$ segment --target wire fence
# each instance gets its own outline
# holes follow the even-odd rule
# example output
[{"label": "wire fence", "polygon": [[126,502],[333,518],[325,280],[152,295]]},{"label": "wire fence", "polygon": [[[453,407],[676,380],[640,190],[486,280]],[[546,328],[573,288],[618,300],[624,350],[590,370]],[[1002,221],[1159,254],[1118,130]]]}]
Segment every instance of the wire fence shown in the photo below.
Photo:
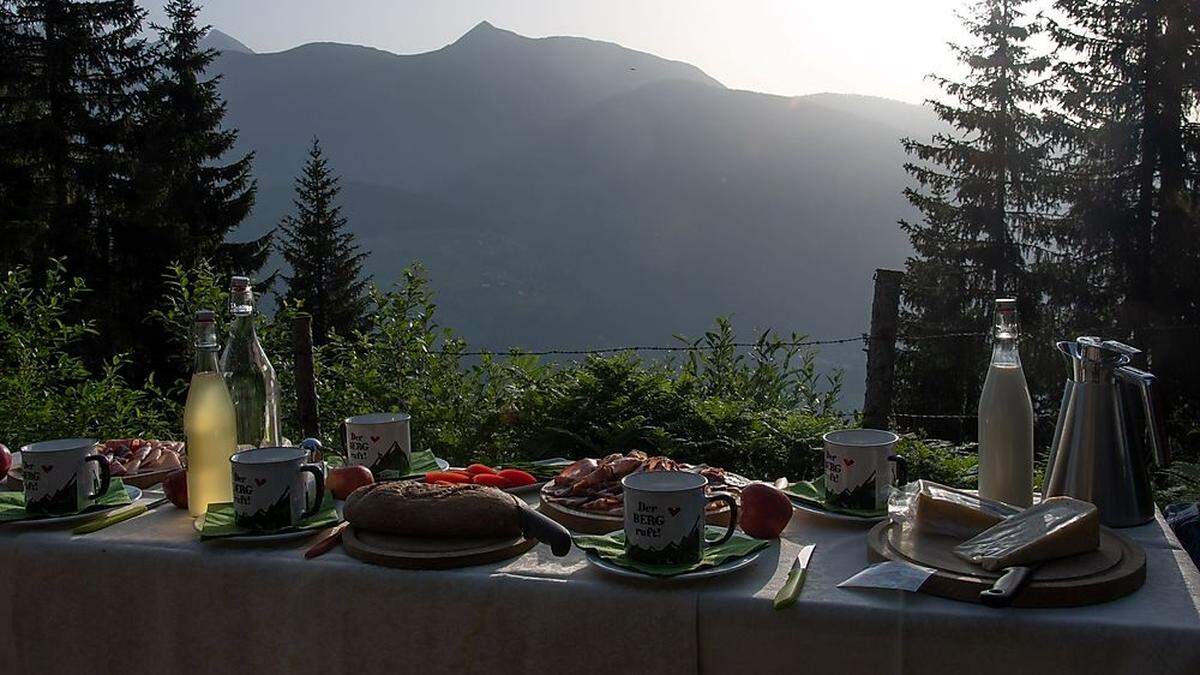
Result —
[{"label": "wire fence", "polygon": [[[687,353],[714,350],[718,345],[691,343],[683,343],[674,345],[631,345],[596,348],[565,348],[530,350],[513,347],[505,350],[478,349],[461,351],[451,348],[437,348],[419,351],[423,354],[465,356],[490,356],[508,354],[526,356],[587,356],[633,352],[664,353]],[[809,339],[794,341],[736,342],[720,345],[740,349],[750,349],[762,346],[798,348],[856,343],[869,344],[871,340],[869,333],[837,338]],[[990,333],[985,331],[970,331],[920,335],[897,335],[896,343],[909,343],[936,340],[989,337]],[[913,413],[892,411],[892,417],[914,421],[927,420],[974,420],[979,416],[974,413]],[[1150,331],[1192,329],[1198,327],[1189,325],[1156,327]],[[1057,413],[1038,413],[1034,416],[1039,419],[1052,419],[1057,417]],[[1092,334],[1102,333],[1105,331],[1096,331]]]},{"label": "wire fence", "polygon": [[[530,350],[514,347],[504,350],[492,349],[458,350],[451,348],[435,348],[419,351],[424,354],[445,354],[461,356],[479,356],[505,354],[516,354],[528,356],[578,356],[597,355],[630,352],[687,352],[710,351],[717,345],[680,343],[676,345],[631,345],[596,348],[563,348],[536,350]],[[794,341],[736,342],[721,345],[742,349],[764,346],[791,347],[796,348],[845,344],[860,342],[864,344],[870,343],[870,336],[864,333],[858,335],[839,338],[809,339]],[[898,336],[897,341],[909,342],[968,337],[985,337],[987,332],[953,332],[932,335]]]}]

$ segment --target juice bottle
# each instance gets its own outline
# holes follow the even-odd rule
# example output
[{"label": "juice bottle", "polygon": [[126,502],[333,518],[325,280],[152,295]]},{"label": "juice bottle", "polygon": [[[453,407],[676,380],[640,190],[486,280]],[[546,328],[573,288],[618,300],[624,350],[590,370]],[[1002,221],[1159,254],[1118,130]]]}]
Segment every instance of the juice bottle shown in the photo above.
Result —
[{"label": "juice bottle", "polygon": [[200,311],[195,314],[195,363],[184,411],[184,428],[186,439],[188,500],[190,514],[194,517],[202,516],[210,503],[232,502],[232,484],[230,458],[236,449],[236,422],[233,404],[217,360],[218,345],[216,337],[215,314],[211,311]]},{"label": "juice bottle", "polygon": [[1016,300],[997,298],[993,353],[978,407],[979,475],[979,496],[1021,507],[1029,507],[1033,502],[1033,414],[1031,400],[1017,347]]}]

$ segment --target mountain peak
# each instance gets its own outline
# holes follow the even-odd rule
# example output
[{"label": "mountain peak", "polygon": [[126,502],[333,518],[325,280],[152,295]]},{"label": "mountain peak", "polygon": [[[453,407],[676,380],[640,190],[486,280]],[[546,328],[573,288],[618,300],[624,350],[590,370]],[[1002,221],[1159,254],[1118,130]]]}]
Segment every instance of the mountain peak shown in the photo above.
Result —
[{"label": "mountain peak", "polygon": [[201,41],[199,46],[203,49],[210,48],[220,52],[237,52],[253,54],[253,50],[235,38],[215,28],[211,28]]},{"label": "mountain peak", "polygon": [[477,24],[451,44],[451,46],[460,46],[466,44],[492,44],[502,40],[523,37],[513,32],[499,28],[485,20]]}]

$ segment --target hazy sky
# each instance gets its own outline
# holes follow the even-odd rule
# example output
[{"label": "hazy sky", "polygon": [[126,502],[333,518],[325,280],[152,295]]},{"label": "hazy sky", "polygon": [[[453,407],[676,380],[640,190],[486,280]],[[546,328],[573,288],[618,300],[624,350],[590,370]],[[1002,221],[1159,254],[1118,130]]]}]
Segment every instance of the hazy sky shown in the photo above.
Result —
[{"label": "hazy sky", "polygon": [[[422,53],[448,44],[482,20],[527,36],[574,35],[613,42],[668,58],[690,62],[730,87],[790,95],[827,91],[869,94],[917,102],[935,93],[924,77],[931,70],[945,70],[949,56],[944,43],[962,34],[954,14],[964,0],[626,0],[202,0],[204,20],[258,51],[278,51],[311,41],[332,41],[367,45],[399,53]],[[161,21],[161,0],[138,0],[152,10],[151,19]]]}]

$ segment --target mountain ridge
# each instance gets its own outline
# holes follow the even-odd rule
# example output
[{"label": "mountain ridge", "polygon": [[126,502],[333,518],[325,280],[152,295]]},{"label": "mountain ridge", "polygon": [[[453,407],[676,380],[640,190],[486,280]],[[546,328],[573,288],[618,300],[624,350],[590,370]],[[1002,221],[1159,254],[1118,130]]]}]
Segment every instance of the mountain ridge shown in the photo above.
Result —
[{"label": "mountain ridge", "polygon": [[[334,169],[343,176],[345,214],[369,257],[367,269],[382,286],[397,278],[401,266],[420,259],[428,268],[444,323],[483,347],[569,348],[672,343],[674,334],[702,334],[716,315],[731,315],[744,334],[768,327],[828,338],[862,334],[868,322],[873,268],[902,265],[910,247],[894,222],[912,214],[900,194],[906,182],[900,136],[929,134],[937,122],[927,109],[888,99],[831,94],[785,97],[727,88],[693,67],[607,43],[579,38],[528,38],[483,24],[444,48],[409,56],[353,45],[313,43],[270,54],[225,53],[215,62],[228,108],[227,124],[240,130],[238,151],[255,151],[260,200],[238,237],[265,233],[290,209],[290,186],[313,134],[318,135]],[[821,352],[822,366],[847,368],[849,405],[861,394],[861,345],[844,345]]]}]

